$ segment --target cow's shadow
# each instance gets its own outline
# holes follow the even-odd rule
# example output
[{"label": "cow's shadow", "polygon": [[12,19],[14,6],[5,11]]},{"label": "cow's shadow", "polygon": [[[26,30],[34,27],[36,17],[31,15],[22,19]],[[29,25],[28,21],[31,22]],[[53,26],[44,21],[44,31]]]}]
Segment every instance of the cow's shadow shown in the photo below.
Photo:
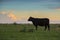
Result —
[{"label": "cow's shadow", "polygon": [[28,29],[27,33],[28,32],[34,32],[34,29]]},{"label": "cow's shadow", "polygon": [[34,32],[34,29],[28,29],[24,28],[19,31],[21,32]]}]

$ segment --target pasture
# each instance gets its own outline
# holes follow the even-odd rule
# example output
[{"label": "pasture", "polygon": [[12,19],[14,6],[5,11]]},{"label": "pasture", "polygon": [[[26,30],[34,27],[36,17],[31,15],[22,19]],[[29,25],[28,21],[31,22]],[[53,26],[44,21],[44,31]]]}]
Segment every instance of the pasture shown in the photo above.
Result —
[{"label": "pasture", "polygon": [[30,24],[15,24],[17,25],[11,24],[0,24],[0,40],[60,40],[60,24],[50,24],[50,31],[47,31],[49,30],[44,31],[44,27],[42,27],[38,26],[38,30],[36,32],[34,25]]}]

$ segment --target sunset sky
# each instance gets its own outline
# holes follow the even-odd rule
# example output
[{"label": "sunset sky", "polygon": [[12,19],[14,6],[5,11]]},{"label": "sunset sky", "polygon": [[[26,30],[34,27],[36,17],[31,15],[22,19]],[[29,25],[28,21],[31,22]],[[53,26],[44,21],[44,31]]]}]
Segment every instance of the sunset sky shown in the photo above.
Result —
[{"label": "sunset sky", "polygon": [[0,0],[0,23],[11,23],[15,21],[20,23],[21,21],[21,23],[26,22],[29,17],[31,16],[37,18],[49,18],[51,23],[60,23],[60,0]]}]

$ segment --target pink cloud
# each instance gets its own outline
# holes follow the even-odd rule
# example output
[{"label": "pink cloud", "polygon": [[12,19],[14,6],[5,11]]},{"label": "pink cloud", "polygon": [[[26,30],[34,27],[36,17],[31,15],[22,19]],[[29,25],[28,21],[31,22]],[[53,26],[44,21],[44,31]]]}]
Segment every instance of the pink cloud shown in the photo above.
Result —
[{"label": "pink cloud", "polygon": [[60,10],[60,7],[56,8],[53,9]]}]

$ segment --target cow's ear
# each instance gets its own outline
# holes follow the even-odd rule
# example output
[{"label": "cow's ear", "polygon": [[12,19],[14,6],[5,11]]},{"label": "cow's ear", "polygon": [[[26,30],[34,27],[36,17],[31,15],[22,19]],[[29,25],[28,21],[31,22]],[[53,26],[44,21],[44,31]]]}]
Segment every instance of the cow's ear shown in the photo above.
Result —
[{"label": "cow's ear", "polygon": [[31,16],[30,15],[30,17],[31,17]]}]

